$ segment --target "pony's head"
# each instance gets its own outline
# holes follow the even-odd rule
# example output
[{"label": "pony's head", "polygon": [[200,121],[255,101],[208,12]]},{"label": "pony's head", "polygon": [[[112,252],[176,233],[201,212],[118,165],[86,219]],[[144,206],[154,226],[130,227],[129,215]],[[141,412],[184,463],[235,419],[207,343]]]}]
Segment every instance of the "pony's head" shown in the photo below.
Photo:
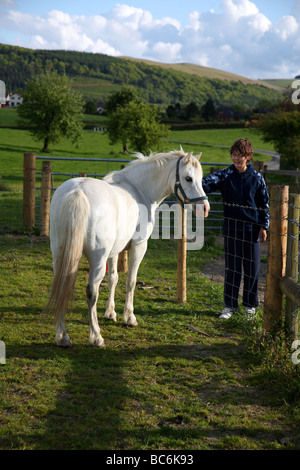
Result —
[{"label": "pony's head", "polygon": [[201,165],[199,162],[202,153],[195,156],[190,153],[179,158],[177,162],[176,171],[176,180],[174,188],[174,192],[181,205],[187,204],[191,203],[194,211],[197,217],[207,217],[210,209],[210,206],[206,195],[203,189],[202,184],[203,173]]}]

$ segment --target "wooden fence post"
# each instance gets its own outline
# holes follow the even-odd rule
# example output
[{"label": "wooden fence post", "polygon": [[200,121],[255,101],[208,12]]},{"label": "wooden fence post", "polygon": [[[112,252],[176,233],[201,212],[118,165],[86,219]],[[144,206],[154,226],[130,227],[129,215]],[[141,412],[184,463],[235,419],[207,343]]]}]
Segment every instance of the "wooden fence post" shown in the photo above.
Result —
[{"label": "wooden fence post", "polygon": [[[291,194],[289,199],[290,203],[288,215],[288,231],[287,254],[286,276],[290,278],[298,284],[298,265],[299,233],[300,211],[300,194]],[[285,318],[285,326],[288,333],[290,333],[292,339],[298,339],[298,307],[289,296],[286,297]]]},{"label": "wooden fence post", "polygon": [[177,269],[177,301],[181,303],[186,303],[186,253],[187,239],[186,234],[187,214],[187,210],[183,208],[180,209],[178,205],[179,214],[178,215],[178,223],[179,233],[181,229],[181,233],[178,238]]},{"label": "wooden fence post", "polygon": [[23,224],[24,228],[31,230],[35,224],[35,192],[36,170],[36,156],[34,153],[26,152],[24,154],[23,177]]},{"label": "wooden fence post", "polygon": [[49,216],[51,196],[51,182],[52,166],[52,162],[48,161],[42,161],[42,172],[41,193],[41,197],[40,220],[40,235],[48,237],[49,235]]},{"label": "wooden fence post", "polygon": [[253,166],[256,171],[261,172],[259,171],[263,172],[264,168],[264,162],[260,161],[253,161]]},{"label": "wooden fence post", "polygon": [[266,281],[264,305],[264,328],[268,333],[282,326],[283,310],[283,294],[279,286],[280,280],[285,274],[286,266],[287,230],[287,225],[289,190],[289,186],[272,186],[270,197],[270,223],[269,236],[268,259],[268,269]]}]

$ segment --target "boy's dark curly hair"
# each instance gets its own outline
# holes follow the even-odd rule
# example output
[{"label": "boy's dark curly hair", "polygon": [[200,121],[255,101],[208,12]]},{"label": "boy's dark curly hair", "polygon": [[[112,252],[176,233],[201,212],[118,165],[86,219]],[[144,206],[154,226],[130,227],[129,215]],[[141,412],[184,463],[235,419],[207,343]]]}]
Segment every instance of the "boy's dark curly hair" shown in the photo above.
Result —
[{"label": "boy's dark curly hair", "polygon": [[251,142],[246,138],[241,138],[234,142],[235,143],[231,146],[230,151],[231,156],[233,153],[238,154],[244,156],[246,156],[248,161],[252,160],[253,158],[253,148]]}]

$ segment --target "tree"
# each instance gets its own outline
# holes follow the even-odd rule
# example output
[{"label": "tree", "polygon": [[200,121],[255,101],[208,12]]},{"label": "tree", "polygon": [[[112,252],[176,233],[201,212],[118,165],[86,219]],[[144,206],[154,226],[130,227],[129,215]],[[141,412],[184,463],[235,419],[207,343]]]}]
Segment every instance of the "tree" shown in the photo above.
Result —
[{"label": "tree", "polygon": [[200,111],[199,108],[195,102],[192,102],[187,105],[186,112],[187,120],[194,118],[200,115]]},{"label": "tree", "polygon": [[281,169],[288,169],[290,170],[300,168],[300,112],[295,109],[291,111],[279,111],[265,115],[261,120],[260,131],[263,133],[263,137],[266,142],[273,142],[276,151],[281,154],[280,165]]},{"label": "tree", "polygon": [[80,94],[72,90],[69,80],[65,75],[59,76],[57,72],[52,72],[48,71],[35,77],[27,82],[25,90],[22,94],[24,100],[22,105],[18,109],[19,116],[29,122],[31,135],[37,140],[44,140],[42,152],[47,152],[50,143],[55,144],[64,137],[71,139],[73,143],[77,142],[82,132],[82,123],[78,117],[81,113],[84,102]]},{"label": "tree", "polygon": [[84,109],[84,113],[87,114],[92,115],[96,115],[97,113],[97,106],[95,102],[93,101],[87,101],[85,104]]},{"label": "tree", "polygon": [[[160,124],[160,117],[158,109],[141,100],[129,101],[126,107],[118,106],[115,112],[109,115],[107,125],[109,137],[111,144],[117,143],[120,140],[123,144],[123,149],[127,151],[127,142],[129,142],[135,150],[145,154],[151,150],[161,148],[161,139],[168,136],[169,131],[167,126]],[[126,144],[124,148],[124,143]]]},{"label": "tree", "polygon": [[107,116],[109,116],[108,131],[111,143],[114,143],[120,140],[122,141],[123,149],[124,153],[128,153],[127,141],[128,139],[126,132],[123,132],[120,126],[123,126],[123,123],[119,122],[118,123],[119,115],[118,113],[115,117],[114,114],[118,111],[119,114],[122,109],[126,109],[130,102],[138,101],[137,95],[131,88],[125,88],[119,92],[115,93],[108,98],[105,108]]},{"label": "tree", "polygon": [[204,105],[203,108],[202,114],[206,122],[207,121],[211,121],[215,119],[216,117],[216,109],[213,100],[210,98],[209,98]]},{"label": "tree", "polygon": [[124,88],[119,92],[112,94],[107,100],[105,108],[107,115],[109,115],[113,113],[118,109],[116,108],[124,108],[132,101],[138,101],[139,99],[136,94],[136,93],[133,89],[129,88]]},{"label": "tree", "polygon": [[173,119],[173,120],[177,118],[177,116],[175,108],[173,105],[169,105],[166,110],[166,114],[168,118],[169,119]]}]

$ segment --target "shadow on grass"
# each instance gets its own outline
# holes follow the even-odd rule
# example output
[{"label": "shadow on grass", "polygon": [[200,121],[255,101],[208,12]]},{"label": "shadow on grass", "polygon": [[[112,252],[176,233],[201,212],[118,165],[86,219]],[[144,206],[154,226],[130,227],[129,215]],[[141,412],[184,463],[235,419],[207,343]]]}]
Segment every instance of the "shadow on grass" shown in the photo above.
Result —
[{"label": "shadow on grass", "polygon": [[[289,435],[284,421],[273,429],[262,423],[262,419],[268,421],[268,405],[272,400],[272,390],[260,389],[260,383],[250,387],[243,356],[243,345],[230,334],[230,328],[220,322],[215,335],[208,337],[192,333],[177,339],[170,333],[163,340],[164,322],[158,325],[150,312],[148,323],[134,329],[121,326],[121,317],[118,323],[100,322],[107,349],[88,346],[87,323],[77,317],[68,322],[68,328],[75,345],[70,349],[58,348],[53,342],[53,332],[44,323],[45,328],[32,327],[38,310],[25,322],[26,308],[22,306],[10,322],[10,329],[22,317],[25,344],[13,343],[7,345],[7,366],[11,375],[10,388],[18,403],[21,397],[21,407],[12,411],[5,409],[3,416],[15,412],[29,423],[0,439],[0,448],[29,448],[37,450],[75,450],[206,449],[229,448],[235,445],[253,449],[261,441],[274,446],[279,435]],[[241,421],[245,409],[252,406],[259,419]],[[180,326],[174,327],[179,335],[186,324],[181,316]],[[25,382],[24,389],[17,384],[23,380],[23,373]],[[158,315],[162,320],[167,321],[167,315]],[[36,386],[36,401],[32,398]],[[172,311],[173,323],[176,312]],[[145,347],[139,344],[145,340]],[[228,412],[232,418],[227,421]]]},{"label": "shadow on grass", "polygon": [[[87,346],[75,346],[70,349],[63,349],[50,344],[36,343],[29,346],[8,346],[8,360],[26,360],[27,368],[31,362],[44,361],[61,363],[61,379],[64,384],[57,393],[55,406],[43,419],[43,432],[23,434],[21,438],[23,443],[37,450],[46,449],[78,449],[96,449],[101,450],[130,449],[133,444],[138,448],[158,448],[168,442],[170,446],[193,440],[204,439],[207,425],[203,426],[203,421],[197,428],[188,426],[188,414],[181,417],[176,410],[163,416],[156,414],[149,400],[151,389],[141,387],[141,383],[130,388],[126,376],[131,374],[136,362],[145,361],[149,363],[156,362],[157,366],[169,373],[170,362],[182,359],[195,363],[199,360],[192,346],[180,346],[164,345],[152,347],[125,349],[118,351],[110,349],[98,349]],[[158,389],[153,387],[154,402],[168,400],[163,391],[160,399]],[[152,422],[148,425],[140,422],[144,412],[148,414]],[[208,346],[203,352],[203,358],[208,358],[211,353]],[[67,359],[70,370],[66,373],[63,365]],[[143,382],[143,375],[136,380]],[[212,354],[217,355],[215,349]],[[8,440],[14,439],[11,435]],[[128,421],[123,417],[128,416]],[[157,375],[158,384],[160,379]]]}]

